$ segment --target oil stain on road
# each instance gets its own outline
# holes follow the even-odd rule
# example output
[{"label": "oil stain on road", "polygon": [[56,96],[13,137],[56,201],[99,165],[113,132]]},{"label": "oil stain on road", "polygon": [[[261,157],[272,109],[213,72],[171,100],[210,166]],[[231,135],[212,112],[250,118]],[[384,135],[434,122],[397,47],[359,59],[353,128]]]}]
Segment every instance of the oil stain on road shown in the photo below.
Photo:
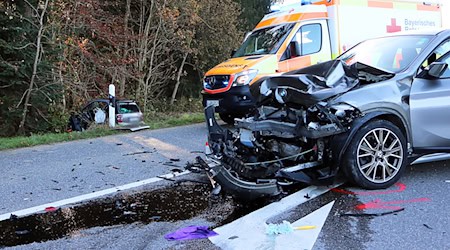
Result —
[{"label": "oil stain on road", "polygon": [[[173,221],[186,220],[208,211],[214,211],[208,218],[215,223],[219,223],[223,220],[243,214],[238,209],[248,209],[247,207],[237,206],[231,198],[226,196],[211,197],[210,192],[210,185],[198,183],[184,182],[172,186],[146,192],[130,194],[119,194],[112,198],[107,198],[62,208],[48,208],[46,212],[19,218],[14,216],[7,220],[0,222],[0,246],[13,246],[58,239],[81,229],[103,226],[108,226],[138,222],[146,224],[159,221]],[[232,204],[225,208],[223,204]]]}]

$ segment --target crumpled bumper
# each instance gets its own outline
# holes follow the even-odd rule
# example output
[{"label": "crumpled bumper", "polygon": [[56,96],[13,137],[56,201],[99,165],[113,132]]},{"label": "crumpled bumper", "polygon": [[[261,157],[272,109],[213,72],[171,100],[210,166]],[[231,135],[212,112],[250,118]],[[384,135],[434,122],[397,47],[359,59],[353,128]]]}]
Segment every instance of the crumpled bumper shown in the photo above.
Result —
[{"label": "crumpled bumper", "polygon": [[241,198],[247,200],[251,200],[263,197],[279,195],[281,191],[275,179],[266,179],[258,180],[258,182],[249,182],[241,180],[233,176],[223,164],[221,164],[212,169],[215,175],[215,180],[221,185],[222,189],[238,198]]}]

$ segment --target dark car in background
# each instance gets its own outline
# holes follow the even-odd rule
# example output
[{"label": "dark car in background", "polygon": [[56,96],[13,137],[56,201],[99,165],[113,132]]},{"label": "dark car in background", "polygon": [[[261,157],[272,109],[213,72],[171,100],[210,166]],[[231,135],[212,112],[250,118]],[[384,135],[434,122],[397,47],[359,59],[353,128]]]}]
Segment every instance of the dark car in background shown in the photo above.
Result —
[{"label": "dark car in background", "polygon": [[[81,131],[86,129],[92,124],[102,124],[107,122],[109,111],[108,109],[110,102],[108,99],[97,99],[89,102],[82,108],[79,114],[72,115],[69,122],[69,126],[72,130]],[[135,101],[131,100],[116,100],[115,105],[115,115],[116,125],[120,128],[138,128],[144,126],[144,117],[138,105]]]}]

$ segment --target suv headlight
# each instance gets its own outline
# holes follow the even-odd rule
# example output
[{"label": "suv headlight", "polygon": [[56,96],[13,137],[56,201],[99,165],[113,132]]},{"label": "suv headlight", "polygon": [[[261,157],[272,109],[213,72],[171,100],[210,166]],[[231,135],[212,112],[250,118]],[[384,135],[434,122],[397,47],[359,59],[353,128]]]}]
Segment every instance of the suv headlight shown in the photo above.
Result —
[{"label": "suv headlight", "polygon": [[236,74],[235,79],[232,86],[240,86],[247,85],[254,79],[258,72],[258,70],[256,69],[250,69]]}]

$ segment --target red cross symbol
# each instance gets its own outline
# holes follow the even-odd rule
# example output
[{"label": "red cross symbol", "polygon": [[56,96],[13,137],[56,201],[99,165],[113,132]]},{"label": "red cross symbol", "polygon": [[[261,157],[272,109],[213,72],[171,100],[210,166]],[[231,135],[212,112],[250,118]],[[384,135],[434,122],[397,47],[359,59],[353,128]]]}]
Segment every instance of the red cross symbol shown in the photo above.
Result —
[{"label": "red cross symbol", "polygon": [[386,26],[387,30],[388,33],[392,33],[401,31],[401,26],[397,26],[396,21],[396,19],[395,18],[391,18],[391,25],[388,25]]}]

